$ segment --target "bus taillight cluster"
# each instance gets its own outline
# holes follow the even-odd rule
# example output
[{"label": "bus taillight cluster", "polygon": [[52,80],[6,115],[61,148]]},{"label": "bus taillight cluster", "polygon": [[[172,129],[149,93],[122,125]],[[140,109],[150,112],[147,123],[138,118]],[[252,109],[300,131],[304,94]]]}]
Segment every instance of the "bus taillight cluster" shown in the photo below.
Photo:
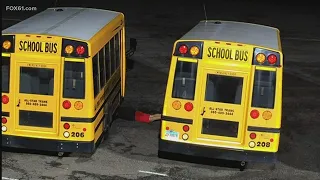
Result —
[{"label": "bus taillight cluster", "polygon": [[61,55],[64,57],[84,58],[87,58],[88,56],[88,47],[87,43],[79,41],[67,39],[63,39],[62,44],[62,50]]},{"label": "bus taillight cluster", "polygon": [[[267,110],[262,113],[262,118],[265,120],[270,120],[272,116],[272,112]],[[255,109],[250,112],[250,117],[253,119],[257,119],[260,115],[259,111]]]},{"label": "bus taillight cluster", "polygon": [[181,41],[176,43],[176,47],[174,51],[174,56],[188,57],[193,58],[198,58],[198,59],[202,58],[202,52],[203,42],[193,41]]},{"label": "bus taillight cluster", "polygon": [[[66,110],[71,108],[72,104],[69,100],[64,100],[66,101],[63,101],[62,105],[65,110],[66,108]],[[80,101],[76,101],[74,104],[74,108],[77,110],[81,110],[83,107],[83,103]]]},{"label": "bus taillight cluster", "polygon": [[15,52],[14,51],[14,40],[15,36],[11,35],[5,35],[3,36],[2,37],[2,52],[11,53]]},{"label": "bus taillight cluster", "polygon": [[[191,102],[187,102],[186,104],[185,102],[184,109],[189,112],[193,110],[193,104]],[[181,107],[181,102],[177,100],[172,103],[172,106],[175,110],[179,110]]]},{"label": "bus taillight cluster", "polygon": [[257,65],[270,66],[280,67],[280,54],[277,52],[275,52],[268,50],[257,48],[255,48],[254,54],[254,58],[253,65]]}]

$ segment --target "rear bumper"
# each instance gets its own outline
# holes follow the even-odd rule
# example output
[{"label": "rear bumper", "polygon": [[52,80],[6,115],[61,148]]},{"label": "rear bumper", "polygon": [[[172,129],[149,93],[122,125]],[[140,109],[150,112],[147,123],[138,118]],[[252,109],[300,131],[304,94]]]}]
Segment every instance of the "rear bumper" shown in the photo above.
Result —
[{"label": "rear bumper", "polygon": [[275,153],[262,152],[250,151],[239,151],[228,149],[223,149],[205,146],[196,145],[164,140],[160,139],[159,142],[159,151],[162,152],[166,152],[175,153],[194,156],[211,158],[228,160],[239,161],[253,162],[272,163],[276,162],[277,158]]},{"label": "rear bumper", "polygon": [[95,145],[93,141],[89,142],[84,142],[66,141],[56,140],[46,139],[42,139],[25,137],[6,135],[2,135],[2,146],[5,147],[21,148],[26,149],[30,149],[47,151],[64,152],[75,152],[86,153],[90,153],[94,151]]}]

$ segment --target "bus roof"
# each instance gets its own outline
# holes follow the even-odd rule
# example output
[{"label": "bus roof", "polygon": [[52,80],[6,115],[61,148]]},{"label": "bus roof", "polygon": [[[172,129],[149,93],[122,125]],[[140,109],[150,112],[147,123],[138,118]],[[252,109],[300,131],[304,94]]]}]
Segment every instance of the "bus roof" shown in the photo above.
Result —
[{"label": "bus roof", "polygon": [[261,25],[248,23],[231,21],[210,20],[208,21],[201,21],[194,27],[182,37],[181,36],[180,40],[208,40],[225,41],[241,43],[255,45],[277,50],[280,50],[278,39],[279,31],[277,28]]},{"label": "bus roof", "polygon": [[[89,8],[73,7],[58,7],[56,8],[49,8],[31,17],[8,28],[2,31],[3,34],[41,34],[48,35],[69,37],[86,41],[92,37],[107,24],[121,13],[107,10]],[[62,11],[57,11],[57,9],[62,9]]]}]

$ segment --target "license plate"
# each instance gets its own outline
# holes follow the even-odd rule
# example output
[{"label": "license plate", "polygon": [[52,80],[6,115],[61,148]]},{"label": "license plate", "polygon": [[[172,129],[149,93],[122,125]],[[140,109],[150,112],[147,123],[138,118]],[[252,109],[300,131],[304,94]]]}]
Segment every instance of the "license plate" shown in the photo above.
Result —
[{"label": "license plate", "polygon": [[165,135],[166,139],[171,140],[178,140],[179,138],[179,132],[174,131],[170,130],[166,130]]}]

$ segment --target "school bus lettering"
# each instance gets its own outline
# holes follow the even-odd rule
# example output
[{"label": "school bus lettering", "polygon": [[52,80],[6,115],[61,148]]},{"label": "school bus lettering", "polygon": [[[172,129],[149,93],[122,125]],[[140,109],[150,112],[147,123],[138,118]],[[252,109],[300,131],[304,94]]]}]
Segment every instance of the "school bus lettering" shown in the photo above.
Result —
[{"label": "school bus lettering", "polygon": [[56,43],[46,42],[42,42],[24,41],[20,41],[19,44],[19,49],[20,51],[33,52],[38,52],[53,53],[57,53],[57,48],[58,44]]},{"label": "school bus lettering", "polygon": [[211,58],[225,59],[230,60],[243,61],[247,61],[248,59],[248,51],[242,50],[227,49],[223,48],[209,47],[207,56]]}]

